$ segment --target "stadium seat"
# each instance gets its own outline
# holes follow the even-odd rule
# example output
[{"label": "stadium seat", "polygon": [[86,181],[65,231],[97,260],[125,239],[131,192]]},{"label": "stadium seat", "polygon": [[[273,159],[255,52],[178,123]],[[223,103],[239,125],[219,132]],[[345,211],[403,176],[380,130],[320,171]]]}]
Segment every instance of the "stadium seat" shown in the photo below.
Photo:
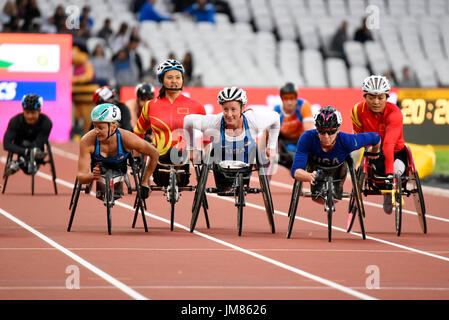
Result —
[{"label": "stadium seat", "polygon": [[327,58],[325,61],[325,67],[327,78],[327,82],[330,87],[349,87],[348,72],[344,60],[339,58]]}]

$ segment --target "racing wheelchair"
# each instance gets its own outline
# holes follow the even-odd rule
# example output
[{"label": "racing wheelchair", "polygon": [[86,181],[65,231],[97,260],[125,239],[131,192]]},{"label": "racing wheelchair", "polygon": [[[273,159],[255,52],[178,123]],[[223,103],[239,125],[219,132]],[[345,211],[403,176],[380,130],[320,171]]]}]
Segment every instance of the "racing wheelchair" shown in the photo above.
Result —
[{"label": "racing wheelchair", "polygon": [[[153,191],[162,191],[167,198],[167,200],[170,204],[171,208],[170,221],[170,231],[173,231],[174,225],[175,206],[179,200],[182,191],[194,191],[196,187],[189,184],[190,176],[189,167],[189,163],[173,164],[166,164],[159,161],[153,175],[154,181],[157,185],[151,185],[150,188]],[[202,202],[207,228],[210,228],[210,225],[207,211],[208,207],[207,199],[205,197]],[[138,212],[136,209],[133,222],[133,229],[137,220]],[[199,171],[199,167],[195,165],[195,170],[198,180]]]},{"label": "racing wheelchair", "polygon": [[[426,213],[425,203],[420,179],[414,163],[413,156],[410,149],[406,144],[405,149],[407,161],[404,173],[400,176],[395,174],[392,179],[388,177],[378,175],[375,170],[371,162],[367,157],[380,155],[378,154],[365,151],[361,154],[361,163],[357,170],[358,187],[364,196],[373,195],[382,195],[387,193],[391,193],[395,219],[395,229],[397,236],[400,236],[402,227],[402,207],[404,203],[403,195],[407,197],[412,195],[417,213],[420,226],[424,234],[427,234]],[[348,209],[349,216],[348,217],[347,232],[351,231],[354,218],[354,200],[351,196]]]},{"label": "racing wheelchair", "polygon": [[[292,193],[288,214],[289,222],[287,234],[287,238],[290,238],[298,206],[300,196],[313,198],[311,199],[324,205],[324,210],[327,214],[328,230],[328,241],[331,242],[332,238],[332,217],[335,210],[335,202],[345,198],[353,197],[354,205],[353,209],[354,215],[358,214],[363,239],[367,239],[364,226],[364,208],[360,191],[358,187],[354,165],[352,158],[349,155],[345,160],[336,166],[326,167],[314,164],[309,161],[306,166],[306,171],[311,172],[317,169],[317,175],[314,186],[313,184],[310,192],[302,192],[302,186],[303,182],[295,180]],[[343,192],[343,184],[346,177],[347,171],[349,171],[353,188],[351,193]]]},{"label": "racing wheelchair", "polygon": [[[192,217],[190,227],[190,233],[195,230],[200,208],[206,197],[206,193],[215,193],[219,196],[233,196],[235,200],[235,205],[237,208],[237,220],[238,234],[240,237],[242,233],[243,215],[243,209],[245,206],[245,195],[251,193],[262,193],[266,212],[272,233],[275,233],[274,215],[274,211],[271,193],[268,180],[266,173],[266,167],[261,160],[257,146],[255,152],[249,159],[255,159],[255,165],[240,161],[228,160],[221,161],[217,163],[217,161],[212,161],[214,149],[207,152],[200,169],[197,188],[196,187],[192,208]],[[260,188],[250,188],[249,184],[252,171],[258,171],[258,175]],[[206,188],[207,179],[210,170],[213,170],[216,186],[215,188]]]},{"label": "racing wheelchair", "polygon": [[16,154],[16,160],[13,160],[14,156],[14,153],[8,151],[7,158],[3,178],[4,180],[2,193],[5,193],[7,184],[9,177],[6,173],[8,169],[12,164],[17,166],[16,171],[20,166],[26,175],[31,175],[31,194],[34,195],[35,183],[35,175],[39,169],[40,166],[49,163],[51,168],[52,178],[53,183],[54,191],[56,195],[58,194],[56,180],[56,173],[54,161],[50,143],[47,140],[44,145],[44,152],[35,148],[31,149],[30,155],[28,160],[20,159],[19,155]]},{"label": "racing wheelchair", "polygon": [[[111,235],[111,208],[115,205],[115,201],[119,199],[124,195],[123,188],[123,184],[126,184],[129,194],[136,190],[136,198],[134,206],[136,209],[136,215],[140,211],[142,218],[145,232],[148,232],[147,224],[144,211],[146,206],[144,200],[141,196],[141,190],[140,186],[141,180],[138,168],[132,155],[130,154],[127,159],[124,168],[107,168],[102,164],[96,164],[100,165],[101,173],[101,179],[96,182],[96,198],[102,201],[106,207],[107,217],[107,224],[108,234]],[[70,202],[69,209],[71,213],[67,230],[70,233],[81,190],[88,194],[91,192],[93,186],[93,182],[84,185],[79,183],[77,178],[76,178]],[[133,189],[127,177],[128,173],[127,171],[129,165],[131,169],[131,173],[134,179],[135,186]]]}]

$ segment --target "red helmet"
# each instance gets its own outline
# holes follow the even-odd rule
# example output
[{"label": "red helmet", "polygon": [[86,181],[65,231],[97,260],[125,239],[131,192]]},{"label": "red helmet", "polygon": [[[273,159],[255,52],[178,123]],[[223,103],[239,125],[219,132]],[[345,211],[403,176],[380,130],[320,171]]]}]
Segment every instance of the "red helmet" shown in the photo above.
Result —
[{"label": "red helmet", "polygon": [[99,104],[104,103],[112,99],[116,96],[116,90],[108,86],[104,86],[99,88],[98,88],[93,95],[93,101],[96,105]]}]

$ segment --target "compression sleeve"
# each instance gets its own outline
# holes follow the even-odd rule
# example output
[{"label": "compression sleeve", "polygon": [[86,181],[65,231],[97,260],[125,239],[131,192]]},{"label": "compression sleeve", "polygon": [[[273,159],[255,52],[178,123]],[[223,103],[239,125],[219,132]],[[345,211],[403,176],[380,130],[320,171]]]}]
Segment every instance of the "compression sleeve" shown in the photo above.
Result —
[{"label": "compression sleeve", "polygon": [[344,147],[348,153],[350,153],[363,147],[371,145],[376,145],[380,140],[380,135],[376,132],[371,132],[355,134],[351,134],[340,132],[339,134]]},{"label": "compression sleeve", "polygon": [[187,149],[190,150],[195,149],[196,147],[195,135],[194,130],[198,130],[209,137],[219,139],[220,137],[220,123],[222,114],[205,115],[198,114],[185,115],[183,125],[185,131],[187,144]]},{"label": "compression sleeve", "polygon": [[313,115],[312,112],[311,104],[307,101],[305,101],[302,106],[301,113],[303,121],[303,122],[310,121],[314,121]]},{"label": "compression sleeve", "polygon": [[42,148],[48,139],[52,128],[52,124],[51,119],[44,115],[40,115],[43,117],[42,123],[40,125],[36,139],[33,142],[33,146],[36,147]]},{"label": "compression sleeve", "polygon": [[291,172],[291,176],[294,177],[295,171],[298,169],[305,169],[307,163],[309,151],[309,147],[312,142],[312,136],[311,131],[307,131],[301,135],[299,139],[297,144],[297,148],[294,157]]},{"label": "compression sleeve", "polygon": [[17,119],[18,118],[13,118],[9,121],[7,129],[4,135],[4,139],[3,144],[4,150],[7,151],[24,156],[26,148],[23,147],[19,145],[14,144],[14,141],[17,135],[18,126]]}]

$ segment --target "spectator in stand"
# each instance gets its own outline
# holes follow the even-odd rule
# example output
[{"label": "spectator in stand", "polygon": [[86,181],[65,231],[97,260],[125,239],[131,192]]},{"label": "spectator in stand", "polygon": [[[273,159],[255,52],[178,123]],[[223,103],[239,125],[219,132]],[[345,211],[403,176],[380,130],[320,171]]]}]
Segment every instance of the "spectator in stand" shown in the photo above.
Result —
[{"label": "spectator in stand", "polygon": [[103,38],[109,45],[114,32],[111,27],[111,20],[110,18],[106,18],[104,21],[102,28],[98,31],[97,36],[97,37],[102,38]]},{"label": "spectator in stand", "polygon": [[87,52],[87,41],[91,36],[91,34],[88,27],[88,22],[86,18],[82,18],[80,21],[79,28],[72,28],[71,32],[73,36],[73,45],[83,49],[83,50]]},{"label": "spectator in stand", "polygon": [[90,10],[91,10],[89,6],[87,5],[82,8],[82,11],[79,17],[79,19],[80,23],[83,19],[86,19],[87,21],[87,26],[89,30],[91,30],[94,24],[94,20],[93,19],[90,15]]},{"label": "spectator in stand", "polygon": [[97,84],[100,86],[104,86],[108,85],[110,81],[114,78],[114,68],[112,63],[105,55],[104,49],[103,45],[100,43],[95,46],[95,48],[92,53],[91,61],[94,67],[95,74],[92,82]]},{"label": "spectator in stand", "polygon": [[142,6],[139,12],[139,22],[148,20],[153,21],[161,22],[162,21],[172,21],[172,17],[167,17],[160,14],[155,10],[154,6],[155,0],[147,0]]},{"label": "spectator in stand", "polygon": [[398,86],[401,87],[405,87],[412,88],[419,87],[419,85],[414,75],[410,73],[410,70],[408,66],[405,66],[402,71],[402,77],[400,81]]},{"label": "spectator in stand", "polygon": [[23,13],[22,17],[24,21],[22,28],[23,31],[29,31],[31,27],[33,19],[41,16],[41,15],[37,2],[37,0],[29,0],[27,1],[23,1]]},{"label": "spectator in stand", "polygon": [[330,50],[334,53],[338,55],[340,57],[344,59],[345,58],[344,47],[343,48],[344,42],[348,41],[347,30],[347,25],[348,25],[347,21],[343,21],[340,27],[338,28],[331,41]]},{"label": "spectator in stand", "polygon": [[112,60],[114,67],[114,72],[116,81],[117,91],[120,92],[121,87],[126,86],[135,86],[138,81],[138,69],[132,65],[128,50],[124,48],[120,50],[115,54]]},{"label": "spectator in stand", "polygon": [[193,4],[183,11],[185,14],[191,16],[195,21],[200,22],[206,22],[215,23],[215,6],[211,3],[208,2],[208,0],[198,0]]},{"label": "spectator in stand", "polygon": [[55,10],[53,17],[53,20],[56,27],[59,30],[62,23],[65,27],[65,22],[67,17],[65,13],[64,9],[62,5],[58,5]]},{"label": "spectator in stand", "polygon": [[11,1],[7,1],[4,6],[2,11],[0,14],[0,23],[4,25],[4,26],[9,25],[10,21],[11,23],[12,18],[18,15],[18,10],[16,5],[15,2]]},{"label": "spectator in stand", "polygon": [[357,29],[354,36],[354,40],[357,41],[364,43],[364,42],[368,41],[372,41],[373,39],[371,32],[368,28],[366,24],[366,22],[367,18],[365,16],[362,21],[362,25]]},{"label": "spectator in stand", "polygon": [[111,47],[113,51],[114,55],[115,54],[120,50],[124,48],[126,44],[128,39],[127,37],[128,25],[126,22],[122,22],[119,28],[118,32],[117,32],[112,40]]},{"label": "spectator in stand", "polygon": [[185,86],[190,86],[192,82],[193,76],[193,63],[192,56],[191,52],[186,52],[186,53],[183,59],[182,63],[184,67],[185,71]]},{"label": "spectator in stand", "polygon": [[150,65],[147,70],[144,71],[142,78],[143,82],[145,82],[149,83],[153,85],[156,83],[157,76],[156,72],[157,64],[157,60],[155,57],[151,57],[150,64]]},{"label": "spectator in stand", "polygon": [[142,60],[139,54],[136,50],[139,44],[139,38],[137,38],[133,36],[131,36],[127,45],[126,49],[127,49],[131,64],[133,68],[137,68],[138,79],[141,79],[143,75],[143,69]]},{"label": "spectator in stand", "polygon": [[49,19],[44,20],[41,26],[41,32],[51,34],[53,34],[57,32],[57,29],[54,23],[54,16],[51,16],[47,18]]}]

